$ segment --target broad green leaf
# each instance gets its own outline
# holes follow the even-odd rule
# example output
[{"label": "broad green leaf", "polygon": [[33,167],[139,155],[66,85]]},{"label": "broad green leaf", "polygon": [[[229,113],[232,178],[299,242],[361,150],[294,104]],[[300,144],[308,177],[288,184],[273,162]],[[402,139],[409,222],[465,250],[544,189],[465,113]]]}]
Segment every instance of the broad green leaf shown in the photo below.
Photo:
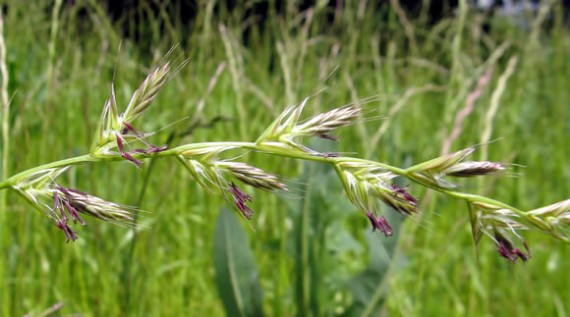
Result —
[{"label": "broad green leaf", "polygon": [[[303,199],[289,202],[289,210],[294,222],[292,233],[292,254],[295,261],[294,280],[294,295],[297,316],[320,316],[332,314],[334,296],[349,275],[345,273],[346,267],[342,262],[341,257],[354,251],[359,246],[344,226],[346,218],[353,215],[354,208],[342,196],[342,187],[333,168],[327,165],[305,162],[300,180],[301,186],[300,190],[304,193]],[[310,147],[321,151],[334,149],[331,142],[312,142]]]},{"label": "broad green leaf", "polygon": [[[345,316],[378,316],[385,299],[385,291],[387,287],[387,274],[392,266],[397,265],[393,262],[403,262],[393,258],[398,239],[398,234],[387,238],[375,232],[367,230],[365,236],[369,248],[370,262],[368,266],[360,273],[353,277],[348,283],[348,290],[352,294],[353,304],[346,312]],[[385,215],[397,234],[402,221],[402,217],[391,212]]]},{"label": "broad green leaf", "polygon": [[220,297],[223,303],[227,316],[263,316],[261,304],[262,302],[262,296],[256,264],[245,233],[242,228],[234,213],[226,208],[222,208],[216,224],[214,240],[214,264],[216,276],[216,283]]}]

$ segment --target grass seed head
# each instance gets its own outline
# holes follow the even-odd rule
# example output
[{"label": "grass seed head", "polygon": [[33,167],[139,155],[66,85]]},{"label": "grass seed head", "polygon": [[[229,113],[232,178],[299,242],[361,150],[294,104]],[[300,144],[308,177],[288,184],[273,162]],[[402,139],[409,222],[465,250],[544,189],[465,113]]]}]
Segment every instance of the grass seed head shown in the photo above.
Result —
[{"label": "grass seed head", "polygon": [[254,212],[248,205],[247,207],[247,202],[252,202],[252,197],[246,194],[237,187],[234,183],[230,183],[228,190],[232,197],[236,207],[246,219],[251,220],[252,216],[253,216]]},{"label": "grass seed head", "polygon": [[418,212],[417,207],[417,199],[415,198],[404,189],[403,188],[393,189],[395,185],[391,185],[387,187],[383,184],[379,184],[374,187],[376,196],[380,198],[383,202],[401,214],[407,216],[414,214]]},{"label": "grass seed head", "polygon": [[568,241],[570,240],[570,199],[569,199],[548,206],[529,211],[528,214],[530,218],[538,227],[563,240]]},{"label": "grass seed head", "polygon": [[301,124],[294,127],[291,134],[296,136],[311,135],[329,138],[335,138],[327,134],[341,127],[352,124],[354,120],[358,117],[361,111],[361,108],[356,106],[350,105],[337,108],[325,113],[322,113],[313,117]]},{"label": "grass seed head", "polygon": [[515,247],[512,241],[507,236],[504,230],[497,229],[494,233],[494,238],[497,245],[497,250],[500,255],[508,260],[515,263],[517,259],[521,259],[525,263],[531,256],[531,252],[528,246],[525,241],[521,237],[520,239],[525,249],[526,253]]},{"label": "grass seed head", "polygon": [[67,241],[72,241],[77,239],[77,234],[69,227],[69,221],[78,222],[82,225],[87,225],[80,214],[91,216],[106,221],[121,225],[129,225],[133,223],[133,214],[134,208],[120,205],[83,192],[61,186],[55,182],[54,178],[66,169],[51,169],[39,172],[32,176],[33,179],[18,184],[15,189],[59,228],[65,233]]},{"label": "grass seed head", "polygon": [[375,216],[372,212],[368,211],[367,210],[366,214],[372,226],[372,231],[378,230],[382,232],[386,237],[394,235],[393,234],[393,230],[386,219],[382,216]]},{"label": "grass seed head", "polygon": [[169,63],[165,63],[165,64],[157,68],[149,74],[133,95],[125,111],[121,116],[122,121],[132,122],[138,118],[149,106],[165,83],[170,69]]},{"label": "grass seed head", "polygon": [[287,108],[270,126],[257,140],[256,143],[260,143],[277,142],[305,152],[315,152],[298,143],[296,139],[305,136],[315,136],[326,139],[335,140],[338,139],[330,133],[339,128],[350,124],[358,117],[361,112],[361,108],[357,106],[351,105],[340,107],[327,112],[316,115],[299,124],[301,114],[309,98],[306,98],[298,105]]},{"label": "grass seed head", "polygon": [[[520,222],[520,215],[511,210],[503,208],[488,203],[478,202],[470,202],[470,207],[473,236],[477,245],[481,236],[485,233],[492,238],[497,245],[497,250],[501,256],[514,263],[518,258],[525,262],[530,258],[531,251],[523,238],[519,235],[518,230],[525,230],[529,228]],[[520,248],[514,247],[513,239],[508,236],[511,236],[521,241],[526,253],[522,252]]]},{"label": "grass seed head", "polygon": [[373,211],[377,209],[375,198],[397,211],[403,215],[409,215],[417,213],[417,199],[410,194],[406,188],[401,188],[394,184],[389,184],[395,175],[378,168],[365,164],[347,159],[337,164],[337,173],[340,177],[350,201],[355,205],[363,210],[369,211]]},{"label": "grass seed head", "polygon": [[97,218],[101,220],[118,224],[131,224],[134,219],[132,211],[132,207],[123,206],[100,198],[87,193],[57,185],[56,190],[62,198],[65,206],[73,219],[84,223],[77,212]]},{"label": "grass seed head", "polygon": [[450,168],[460,162],[474,151],[474,147],[470,147],[444,156],[442,156],[414,166],[408,169],[410,171],[422,173],[439,174]]},{"label": "grass seed head", "polygon": [[94,151],[100,148],[113,141],[116,133],[120,128],[121,124],[115,97],[114,87],[115,86],[111,85],[111,95],[104,105],[97,133],[93,142],[92,151]]},{"label": "grass seed head", "polygon": [[122,148],[123,143],[130,139],[140,141],[150,147],[144,153],[152,153],[161,147],[152,146],[145,141],[145,134],[135,129],[131,123],[139,117],[150,105],[166,81],[169,70],[169,64],[166,63],[149,74],[137,90],[134,92],[129,104],[123,113],[119,115],[113,86],[111,86],[111,96],[104,105],[97,133],[94,140],[91,150],[91,154],[110,154],[115,147],[118,147],[122,157],[139,167],[141,162],[133,158],[130,154],[125,152]]},{"label": "grass seed head", "polygon": [[469,177],[486,175],[501,171],[506,168],[501,163],[485,161],[481,162],[473,161],[468,161],[466,162],[457,163],[444,171],[443,170],[443,174],[450,176],[459,177]]},{"label": "grass seed head", "polygon": [[473,152],[475,148],[472,147],[450,154],[410,167],[407,171],[415,180],[434,188],[448,189],[457,187],[457,185],[446,180],[444,176],[461,177],[470,177],[488,175],[505,169],[504,165],[496,162],[482,161],[483,162],[472,161],[462,162],[465,158]]},{"label": "grass seed head", "polygon": [[200,186],[206,190],[216,195],[223,195],[224,189],[227,185],[226,184],[227,182],[224,178],[223,172],[210,163],[204,161],[193,159],[186,159],[182,159],[183,164],[190,173],[196,182],[197,181]]},{"label": "grass seed head", "polygon": [[215,162],[216,166],[221,169],[227,170],[232,175],[244,183],[245,183],[254,187],[270,191],[277,190],[286,190],[286,186],[277,180],[277,177],[271,174],[267,173],[260,169],[241,162]]},{"label": "grass seed head", "polygon": [[564,218],[570,218],[570,199],[569,199],[547,206],[529,211],[528,214],[535,216],[548,216]]}]

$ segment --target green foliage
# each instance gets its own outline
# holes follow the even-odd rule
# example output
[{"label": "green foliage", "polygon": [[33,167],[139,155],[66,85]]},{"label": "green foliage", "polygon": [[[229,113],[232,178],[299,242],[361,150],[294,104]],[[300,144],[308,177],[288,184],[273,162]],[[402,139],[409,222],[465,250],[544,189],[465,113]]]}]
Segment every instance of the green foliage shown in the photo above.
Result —
[{"label": "green foliage", "polygon": [[[368,251],[370,260],[366,268],[348,281],[347,285],[352,295],[353,303],[344,315],[347,316],[375,316],[379,314],[381,309],[385,308],[384,306],[389,288],[390,278],[390,274],[395,274],[397,270],[406,262],[401,258],[395,258],[395,253],[398,240],[398,236],[386,240],[380,241],[378,235],[368,231],[364,234],[368,247]],[[394,225],[394,229],[399,230],[401,219],[395,219],[398,215],[387,216],[389,222]]]},{"label": "green foliage", "polygon": [[[335,303],[334,299],[350,270],[344,260],[358,249],[358,244],[346,226],[347,219],[354,211],[354,207],[347,203],[344,197],[338,196],[342,189],[334,172],[330,167],[308,162],[303,164],[302,173],[299,179],[300,185],[296,189],[302,193],[302,198],[290,200],[289,205],[290,214],[293,221],[291,246],[294,260],[294,288],[296,312],[296,316],[315,316],[334,315],[334,308],[341,307],[346,303]],[[314,142],[312,148],[323,148],[327,151],[332,151],[331,145]]]},{"label": "green foliage", "polygon": [[252,252],[248,242],[247,237],[236,217],[234,212],[226,208],[222,208],[217,221],[213,241],[213,254],[214,265],[216,272],[216,285],[225,309],[227,316],[263,316],[261,304],[262,302],[262,292],[260,286],[258,273]]},{"label": "green foliage", "polygon": [[[346,223],[354,220],[354,206],[347,203],[344,197],[337,195],[343,190],[334,172],[326,166],[313,163],[304,163],[300,179],[301,185],[299,190],[303,192],[303,198],[289,203],[293,222],[293,251],[295,262],[295,299],[298,316],[332,316],[340,314],[347,316],[358,316],[376,314],[381,309],[389,279],[388,272],[390,271],[398,239],[397,234],[387,239],[378,232],[372,232],[369,227],[365,229],[359,228],[354,233]],[[389,222],[398,233],[403,217],[387,207],[385,211]],[[370,261],[366,266],[351,264],[349,260],[356,255],[368,257]],[[333,150],[333,146],[314,142],[312,148],[325,149],[329,152]],[[362,248],[355,236],[359,236],[362,232],[368,248]]]}]

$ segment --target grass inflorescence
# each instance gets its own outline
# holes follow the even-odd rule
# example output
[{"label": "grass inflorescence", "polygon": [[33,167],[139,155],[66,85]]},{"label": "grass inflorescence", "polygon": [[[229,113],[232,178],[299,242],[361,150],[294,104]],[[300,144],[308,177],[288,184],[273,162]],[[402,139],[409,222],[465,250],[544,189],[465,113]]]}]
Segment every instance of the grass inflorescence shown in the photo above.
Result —
[{"label": "grass inflorescence", "polygon": [[[453,189],[457,186],[445,177],[469,177],[489,175],[505,169],[501,163],[484,161],[464,161],[476,149],[471,147],[403,169],[383,163],[335,154],[321,153],[300,143],[302,137],[318,137],[331,140],[337,140],[331,133],[339,128],[352,124],[362,111],[361,107],[353,105],[342,106],[301,121],[302,112],[310,99],[305,99],[298,105],[287,108],[255,142],[217,142],[191,143],[171,148],[153,145],[146,140],[146,136],[152,134],[140,131],[133,126],[135,120],[145,112],[164,84],[170,68],[167,63],[152,71],[134,93],[124,112],[119,113],[113,87],[110,99],[105,103],[98,130],[89,154],[47,164],[16,174],[0,184],[0,189],[10,188],[15,190],[51,219],[58,228],[65,232],[68,241],[78,238],[68,225],[68,214],[73,221],[86,225],[79,213],[112,222],[129,222],[134,219],[123,207],[79,191],[63,187],[56,183],[56,178],[69,167],[75,165],[125,159],[141,169],[143,159],[155,157],[173,157],[179,160],[198,184],[209,192],[219,195],[234,205],[245,218],[252,219],[253,211],[247,204],[253,198],[238,188],[231,179],[235,179],[251,186],[269,191],[286,190],[286,186],[275,176],[253,166],[220,158],[226,151],[251,150],[264,154],[319,162],[331,165],[336,171],[350,201],[370,219],[374,229],[379,229],[387,236],[392,234],[392,229],[383,216],[376,218],[375,214],[381,210],[377,203],[381,202],[405,216],[413,215],[418,212],[418,200],[405,189],[391,182],[395,177],[400,176],[418,184],[450,196],[462,199],[468,204],[471,216],[473,235],[477,245],[483,233],[493,237],[500,255],[512,261],[519,258],[525,262],[530,256],[530,250],[517,230],[527,229],[527,224],[570,243],[567,234],[570,216],[570,205],[567,201],[527,212],[483,196],[464,193]],[[512,237],[520,239],[527,250],[526,254],[513,246]]]},{"label": "grass inflorescence", "polygon": [[[568,284],[558,276],[567,270],[568,246],[535,233],[545,232],[559,239],[568,240],[568,200],[554,203],[567,196],[568,112],[568,37],[556,4],[549,3],[525,25],[505,18],[487,18],[463,5],[457,16],[429,25],[426,16],[407,18],[401,8],[377,8],[365,1],[351,2],[338,12],[317,5],[301,12],[292,5],[284,15],[242,26],[239,17],[207,3],[201,5],[192,34],[175,34],[181,21],[168,20],[168,34],[160,33],[165,14],[152,17],[145,40],[153,44],[150,55],[126,38],[118,55],[120,36],[97,2],[91,1],[47,8],[13,2],[4,17],[9,78],[3,74],[3,133],[2,197],[12,188],[48,218],[36,217],[16,194],[2,199],[1,245],[3,257],[0,276],[6,283],[0,295],[0,311],[6,316],[45,312],[49,307],[95,315],[187,314],[219,315],[222,310],[213,280],[211,250],[215,216],[220,204],[230,205],[251,224],[250,245],[259,268],[264,310],[275,316],[341,314],[360,298],[345,289],[367,284],[352,276],[382,267],[386,280],[368,292],[363,315],[375,314],[377,306],[394,315],[482,314],[568,314]],[[177,37],[189,44],[190,65],[176,72],[162,58]],[[299,185],[287,180],[307,171],[298,161],[314,162],[327,168],[326,181]],[[379,266],[380,243],[398,244],[387,260],[390,266]],[[307,189],[299,217],[292,202],[298,186]],[[321,138],[339,148],[325,151],[308,141]],[[96,224],[96,218],[127,226],[120,228]],[[514,262],[532,260],[512,268],[492,252]],[[365,120],[368,114],[388,116],[384,121]],[[47,57],[33,48],[50,47]],[[138,218],[139,208],[154,212]],[[255,193],[251,187],[278,194]],[[169,125],[190,114],[190,120]],[[398,219],[413,218],[400,227]],[[327,87],[326,92],[302,99]],[[188,135],[188,125],[199,127]],[[57,243],[78,237],[74,243]],[[523,173],[521,177],[497,177]]]}]

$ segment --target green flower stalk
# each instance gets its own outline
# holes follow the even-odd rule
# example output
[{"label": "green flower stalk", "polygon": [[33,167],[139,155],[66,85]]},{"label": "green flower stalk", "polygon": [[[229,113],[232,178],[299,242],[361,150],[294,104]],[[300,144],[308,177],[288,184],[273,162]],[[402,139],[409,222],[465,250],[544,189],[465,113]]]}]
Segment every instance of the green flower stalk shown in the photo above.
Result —
[{"label": "green flower stalk", "polygon": [[[411,194],[408,187],[397,186],[393,181],[397,177],[407,179],[410,183],[432,189],[445,195],[465,201],[470,216],[473,239],[477,245],[484,235],[496,243],[499,254],[510,261],[528,260],[531,255],[527,244],[520,234],[523,230],[537,229],[570,244],[570,200],[526,212],[488,197],[461,192],[449,178],[485,176],[505,170],[505,165],[495,162],[464,161],[476,148],[471,147],[403,169],[383,163],[332,153],[322,153],[303,144],[303,138],[314,137],[336,140],[334,133],[337,129],[351,124],[362,114],[362,108],[356,105],[346,105],[301,121],[302,112],[309,99],[288,108],[253,142],[238,141],[191,143],[170,148],[151,144],[146,139],[150,134],[135,129],[133,122],[143,115],[167,80],[170,69],[168,62],[152,71],[134,93],[124,112],[120,113],[112,85],[109,99],[105,103],[93,144],[88,154],[49,163],[23,171],[1,182],[0,189],[13,189],[43,214],[58,228],[64,232],[67,242],[78,238],[70,226],[71,222],[86,225],[83,215],[118,224],[132,225],[134,208],[120,205],[78,190],[65,187],[56,181],[59,176],[74,165],[118,161],[128,161],[140,168],[148,158],[175,158],[202,188],[228,202],[246,219],[251,219],[255,212],[247,205],[253,198],[238,187],[237,182],[270,192],[288,190],[277,176],[245,163],[222,158],[225,151],[252,150],[264,154],[317,162],[330,165],[336,172],[348,198],[369,220],[373,230],[378,230],[387,237],[393,235],[393,230],[383,214],[390,209],[404,216],[419,214],[418,199]],[[522,247],[516,247],[517,240]]]}]

